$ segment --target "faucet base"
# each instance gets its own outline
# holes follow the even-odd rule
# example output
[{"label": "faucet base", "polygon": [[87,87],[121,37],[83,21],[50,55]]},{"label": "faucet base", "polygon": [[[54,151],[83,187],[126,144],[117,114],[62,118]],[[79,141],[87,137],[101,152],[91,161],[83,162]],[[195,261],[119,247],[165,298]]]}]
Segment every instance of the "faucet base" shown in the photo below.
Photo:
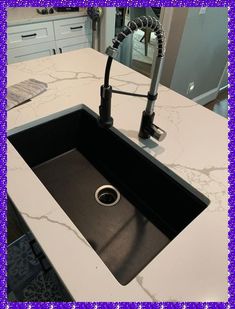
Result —
[{"label": "faucet base", "polygon": [[100,116],[98,120],[101,127],[109,128],[112,127],[113,123],[113,119],[111,116],[111,102],[112,92],[112,88],[111,86],[105,87],[103,84],[100,89],[101,101],[101,103],[99,107],[99,114]]},{"label": "faucet base", "polygon": [[111,117],[108,118],[110,119],[103,121],[101,117],[98,118],[98,122],[100,126],[100,127],[105,128],[109,128],[113,126],[113,118]]},{"label": "faucet base", "polygon": [[142,115],[141,126],[140,125],[139,137],[144,139],[148,139],[151,136],[156,139],[156,140],[161,141],[166,137],[166,133],[165,131],[154,124],[153,125],[153,120],[155,115],[154,111],[152,114],[145,113],[147,112],[145,110]]},{"label": "faucet base", "polygon": [[147,139],[150,138],[151,135],[148,129],[149,128],[151,128],[155,114],[154,112],[151,114],[147,114],[146,111],[143,111],[142,116],[142,118],[139,132],[138,136],[143,139]]}]

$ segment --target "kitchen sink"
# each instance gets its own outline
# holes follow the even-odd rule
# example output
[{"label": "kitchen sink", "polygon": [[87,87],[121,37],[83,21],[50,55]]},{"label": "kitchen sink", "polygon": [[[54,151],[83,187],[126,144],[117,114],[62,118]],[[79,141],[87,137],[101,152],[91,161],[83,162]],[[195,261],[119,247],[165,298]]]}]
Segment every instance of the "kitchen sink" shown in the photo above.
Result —
[{"label": "kitchen sink", "polygon": [[27,128],[8,136],[9,140],[90,244],[120,284],[126,285],[209,205],[209,200],[189,184],[175,174],[114,128],[106,129],[100,127],[97,121],[98,116],[84,105],[82,108],[68,112],[67,114],[54,116],[55,118]]}]

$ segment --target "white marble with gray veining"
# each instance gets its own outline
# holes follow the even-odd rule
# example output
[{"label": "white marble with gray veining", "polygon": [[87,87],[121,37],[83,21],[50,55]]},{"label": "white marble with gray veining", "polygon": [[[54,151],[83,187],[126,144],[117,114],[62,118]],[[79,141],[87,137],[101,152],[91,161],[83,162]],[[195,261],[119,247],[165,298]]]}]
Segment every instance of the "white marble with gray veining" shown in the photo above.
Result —
[{"label": "white marble with gray veining", "polygon": [[[168,133],[167,138],[158,145],[153,141],[147,141],[144,145],[137,137],[142,112],[145,106],[145,99],[141,98],[113,95],[112,112],[115,127],[140,146],[208,197],[211,201],[209,207],[200,215],[182,232],[126,286],[121,286],[116,280],[82,235],[12,146],[8,142],[8,191],[11,198],[37,239],[64,283],[76,301],[227,301],[227,148],[227,120],[163,86],[160,86],[156,110],[155,122]],[[20,106],[8,112],[8,129],[16,129],[20,126],[66,109],[84,104],[98,113],[99,99],[99,88],[103,79],[106,57],[90,48],[31,61],[8,65],[8,82],[9,86],[29,78],[34,78],[48,83],[48,90],[28,103]],[[111,73],[111,85],[117,89],[144,93],[148,90],[149,79],[114,61]]]}]

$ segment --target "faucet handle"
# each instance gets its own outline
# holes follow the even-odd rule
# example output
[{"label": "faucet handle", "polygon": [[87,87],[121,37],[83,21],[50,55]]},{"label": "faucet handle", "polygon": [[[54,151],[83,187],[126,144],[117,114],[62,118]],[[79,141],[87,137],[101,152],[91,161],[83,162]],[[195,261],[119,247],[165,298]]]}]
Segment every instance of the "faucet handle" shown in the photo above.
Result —
[{"label": "faucet handle", "polygon": [[142,139],[147,139],[151,136],[158,140],[159,141],[161,141],[166,137],[167,133],[162,129],[154,124],[153,123],[154,118],[155,114],[154,112],[151,114],[145,112],[147,111],[143,111],[140,128],[139,135],[139,137],[144,138]]},{"label": "faucet handle", "polygon": [[150,135],[159,141],[160,141],[164,140],[167,134],[166,131],[165,131],[159,127],[154,124],[152,124],[150,129],[149,132],[150,130]]}]

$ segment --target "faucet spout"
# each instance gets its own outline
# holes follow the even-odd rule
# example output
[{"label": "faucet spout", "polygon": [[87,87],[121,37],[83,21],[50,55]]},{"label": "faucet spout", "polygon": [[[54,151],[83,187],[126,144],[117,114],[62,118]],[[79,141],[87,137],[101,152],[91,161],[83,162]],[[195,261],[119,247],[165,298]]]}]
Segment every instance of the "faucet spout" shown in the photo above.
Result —
[{"label": "faucet spout", "polygon": [[[109,46],[105,52],[109,55],[107,62],[105,72],[104,84],[101,88],[101,103],[99,107],[100,116],[99,118],[99,122],[102,127],[110,128],[114,122],[111,116],[111,100],[112,92],[126,95],[130,95],[142,97],[147,97],[148,101],[147,102],[146,108],[143,114],[139,133],[139,137],[146,139],[151,136],[155,138],[159,141],[163,140],[166,136],[166,132],[153,124],[154,114],[154,107],[158,92],[159,83],[163,64],[163,59],[165,52],[165,38],[161,23],[155,17],[147,16],[141,16],[129,22],[117,36],[113,41],[113,46]],[[157,38],[157,42],[158,54],[154,66],[153,74],[149,91],[147,95],[136,94],[120,91],[112,90],[112,88],[109,84],[109,79],[111,66],[113,58],[117,55],[119,45],[128,35],[139,29],[149,29],[155,33]]]},{"label": "faucet spout", "polygon": [[[149,93],[152,97],[149,97],[147,102],[146,109],[146,113],[151,114],[154,112],[154,108],[160,82],[160,80],[163,64],[163,57],[157,57],[154,64],[154,67],[151,81]],[[155,96],[155,100],[154,98]]]},{"label": "faucet spout", "polygon": [[139,137],[143,139],[147,139],[151,136],[157,140],[160,141],[164,140],[167,134],[164,130],[154,124],[153,123],[155,114],[154,112],[155,104],[158,94],[158,90],[160,82],[160,78],[163,65],[163,57],[157,57],[155,61],[152,79],[151,82],[150,89],[148,93],[148,99],[145,111],[143,112],[142,117],[139,133]]}]

